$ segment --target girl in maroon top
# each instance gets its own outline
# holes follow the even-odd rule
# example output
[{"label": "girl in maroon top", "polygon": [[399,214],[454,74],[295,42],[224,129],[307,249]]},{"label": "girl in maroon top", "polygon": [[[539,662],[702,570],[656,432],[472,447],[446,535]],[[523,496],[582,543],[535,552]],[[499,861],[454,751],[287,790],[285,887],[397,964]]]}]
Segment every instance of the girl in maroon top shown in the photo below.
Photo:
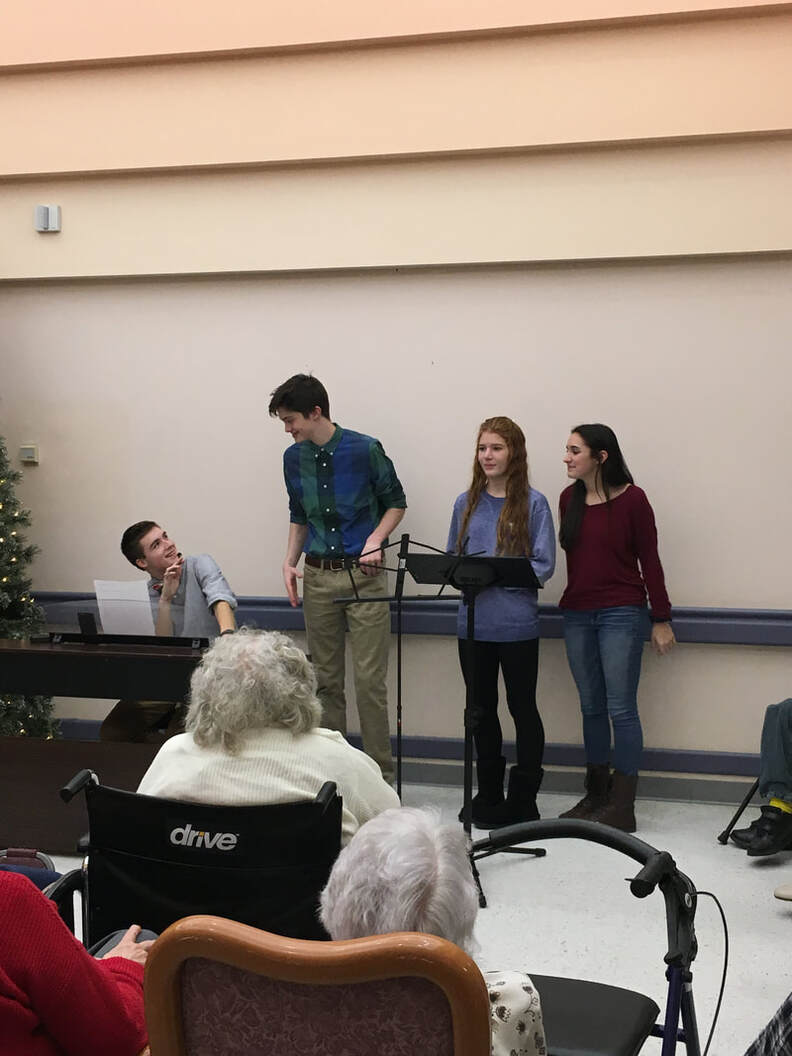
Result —
[{"label": "girl in maroon top", "polygon": [[[644,492],[634,484],[612,429],[599,423],[575,426],[567,443],[564,461],[573,483],[560,496],[560,543],[566,554],[568,583],[559,604],[563,612],[565,645],[570,668],[580,696],[587,765],[585,798],[561,816],[596,820],[630,832],[635,831],[634,800],[643,741],[637,699],[643,644],[651,618],[651,645],[660,656],[668,653],[675,641],[670,621],[671,609],[657,548],[657,535],[653,512]],[[613,735],[613,771],[611,775],[611,726]]]}]

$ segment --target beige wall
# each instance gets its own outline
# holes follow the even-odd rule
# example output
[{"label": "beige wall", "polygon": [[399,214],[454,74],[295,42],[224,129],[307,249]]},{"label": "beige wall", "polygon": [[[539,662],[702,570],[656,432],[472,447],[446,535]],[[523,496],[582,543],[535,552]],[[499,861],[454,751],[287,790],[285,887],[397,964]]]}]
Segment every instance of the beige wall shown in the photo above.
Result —
[{"label": "beige wall", "polygon": [[[282,271],[462,263],[630,258],[792,250],[789,186],[792,116],[792,4],[768,11],[657,21],[646,17],[484,36],[448,33],[442,38],[395,45],[385,36],[376,47],[346,46],[244,55],[228,52],[190,61],[138,62],[124,65],[36,66],[0,75],[0,279]],[[64,230],[51,236],[34,232],[32,219],[35,204],[61,204]]]},{"label": "beige wall", "polygon": [[[596,29],[362,48],[345,48],[231,59],[21,72],[1,78],[5,133],[0,145],[0,175],[106,171],[418,155],[466,151],[505,150],[773,132],[792,129],[792,18],[791,14],[700,23],[622,26],[607,33]],[[733,62],[738,47],[743,60]]]},{"label": "beige wall", "polygon": [[[602,419],[616,426],[632,469],[654,503],[672,599],[677,605],[788,609],[789,580],[778,566],[792,520],[792,496],[779,483],[792,375],[787,338],[792,330],[792,259],[496,268],[190,280],[0,285],[0,347],[4,364],[0,422],[14,454],[20,443],[40,444],[42,464],[26,472],[24,494],[36,514],[34,534],[44,551],[35,568],[39,588],[86,591],[94,580],[132,573],[117,548],[120,529],[144,516],[164,520],[186,553],[208,550],[218,556],[239,594],[278,595],[287,516],[281,462],[287,436],[266,411],[270,391],[295,370],[313,370],[328,385],[335,420],[380,437],[397,465],[411,504],[404,526],[420,541],[444,546],[453,500],[467,486],[477,423],[492,414],[507,413],[525,427],[534,484],[555,504],[566,479],[561,459],[568,430],[577,421]],[[544,594],[553,603],[564,588],[561,567]]]},{"label": "beige wall", "polygon": [[[779,483],[776,453],[785,450],[792,260],[778,260],[503,268],[131,282],[12,284],[0,289],[0,348],[6,368],[0,407],[0,427],[14,453],[20,443],[39,442],[43,462],[27,472],[21,492],[35,513],[31,537],[43,546],[34,571],[38,588],[90,591],[93,579],[133,577],[117,548],[121,528],[144,515],[162,520],[186,552],[212,551],[239,594],[282,595],[279,570],[288,519],[280,469],[286,435],[265,413],[268,394],[290,371],[312,368],[329,386],[336,420],[381,436],[404,481],[410,504],[404,526],[415,539],[443,546],[453,499],[467,484],[477,422],[492,413],[507,413],[524,425],[534,482],[554,506],[565,480],[560,459],[567,431],[576,420],[600,417],[616,424],[632,469],[654,503],[671,598],[678,605],[787,609],[790,586],[777,557],[785,552],[792,500]],[[749,751],[765,704],[789,693],[786,650],[683,645],[662,663],[647,655],[642,697],[649,746]],[[405,731],[443,737],[459,734],[460,689],[453,640],[409,638],[405,654]],[[543,642],[541,692],[550,740],[578,740],[577,704],[559,642]],[[557,601],[565,580],[562,561],[542,600]],[[92,703],[78,713],[97,716],[103,708]]]},{"label": "beige wall", "polygon": [[[452,499],[466,486],[475,424],[492,413],[508,413],[526,427],[535,483],[554,502],[564,480],[559,454],[572,421],[597,418],[616,425],[634,471],[655,504],[672,598],[678,605],[789,608],[789,583],[780,564],[792,511],[782,475],[790,372],[792,4],[619,2],[371,4],[303,5],[137,5],[133,17],[88,0],[69,6],[38,2],[0,14],[0,428],[14,454],[20,443],[39,442],[43,463],[27,473],[21,492],[33,509],[38,589],[90,589],[92,578],[128,574],[116,548],[121,527],[148,514],[165,521],[184,549],[213,551],[241,594],[277,594],[286,515],[280,469],[283,438],[264,413],[269,390],[295,369],[313,369],[329,386],[337,419],[380,436],[396,461],[411,499],[407,526],[415,537],[442,543]],[[752,747],[763,705],[787,694],[785,653],[769,649],[683,647],[662,664],[648,657],[642,692],[648,745],[740,750]],[[408,732],[458,735],[459,683],[452,640],[411,639],[408,648]],[[542,696],[550,740],[578,739],[576,701],[559,643],[543,647]],[[33,232],[33,206],[61,204],[64,230],[52,236]],[[557,601],[564,582],[559,570],[544,600]],[[425,705],[426,682],[442,687]]]},{"label": "beige wall", "polygon": [[[288,271],[428,265],[607,259],[782,252],[792,248],[792,213],[789,207],[792,137],[740,141],[548,154],[423,160],[264,170],[147,176],[144,182],[129,176],[87,180],[11,181],[0,185],[0,247],[0,274],[7,278],[82,277]],[[62,204],[63,232],[57,235],[36,234],[31,223],[35,204],[42,202]]]},{"label": "beige wall", "polygon": [[323,0],[304,0],[299,4],[239,0],[223,3],[212,0],[172,0],[165,6],[157,0],[141,0],[130,10],[96,0],[75,0],[67,6],[54,0],[29,0],[23,5],[6,5],[0,12],[0,66],[19,67],[38,64],[120,60],[125,58],[316,46],[331,42],[366,41],[440,34],[444,36],[519,28],[562,28],[575,24],[598,23],[608,26],[618,21],[719,15],[743,11],[762,13],[792,7],[767,0],[603,0],[430,0],[403,0],[398,5],[373,4],[365,0],[338,0],[330,6]]}]

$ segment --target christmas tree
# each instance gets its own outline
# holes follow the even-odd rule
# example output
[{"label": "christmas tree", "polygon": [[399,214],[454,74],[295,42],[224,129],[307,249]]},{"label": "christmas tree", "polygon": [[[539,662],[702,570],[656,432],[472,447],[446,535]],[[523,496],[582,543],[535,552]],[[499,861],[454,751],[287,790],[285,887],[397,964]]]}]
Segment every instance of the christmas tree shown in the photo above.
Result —
[{"label": "christmas tree", "polygon": [[[31,583],[28,573],[29,566],[38,549],[33,545],[27,544],[21,530],[30,525],[30,513],[21,507],[14,490],[22,475],[10,468],[5,443],[0,436],[0,639],[22,639],[41,631],[45,624],[44,613],[31,594]],[[51,718],[52,700],[48,697],[1,694],[0,699],[0,736],[31,736],[51,738],[57,734],[57,723]]]}]

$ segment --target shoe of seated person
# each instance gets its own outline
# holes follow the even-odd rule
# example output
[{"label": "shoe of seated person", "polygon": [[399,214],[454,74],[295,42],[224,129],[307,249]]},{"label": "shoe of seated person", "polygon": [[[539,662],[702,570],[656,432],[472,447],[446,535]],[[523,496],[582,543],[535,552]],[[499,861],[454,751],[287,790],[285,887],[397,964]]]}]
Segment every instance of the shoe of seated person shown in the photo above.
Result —
[{"label": "shoe of seated person", "polygon": [[748,856],[752,857],[769,856],[792,847],[792,814],[784,811],[777,807],[766,805],[761,808],[762,812],[756,834],[747,849]]},{"label": "shoe of seated person", "polygon": [[788,901],[792,901],[792,883],[786,883],[777,887],[774,892],[774,897],[780,900]]},{"label": "shoe of seated person", "polygon": [[735,845],[744,850],[747,850],[757,832],[761,818],[761,814],[760,817],[756,819],[746,828],[732,830],[729,837]]}]

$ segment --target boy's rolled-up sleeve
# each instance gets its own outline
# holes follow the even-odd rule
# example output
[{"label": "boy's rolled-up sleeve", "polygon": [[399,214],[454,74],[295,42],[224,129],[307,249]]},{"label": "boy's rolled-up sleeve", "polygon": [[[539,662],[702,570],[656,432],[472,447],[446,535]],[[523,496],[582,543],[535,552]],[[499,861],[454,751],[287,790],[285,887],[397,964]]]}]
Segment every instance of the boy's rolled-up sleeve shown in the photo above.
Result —
[{"label": "boy's rolled-up sleeve", "polygon": [[237,600],[221,570],[213,558],[207,554],[197,555],[195,562],[195,574],[205,597],[207,605],[210,609],[219,601],[227,601],[233,610],[237,608]]}]

